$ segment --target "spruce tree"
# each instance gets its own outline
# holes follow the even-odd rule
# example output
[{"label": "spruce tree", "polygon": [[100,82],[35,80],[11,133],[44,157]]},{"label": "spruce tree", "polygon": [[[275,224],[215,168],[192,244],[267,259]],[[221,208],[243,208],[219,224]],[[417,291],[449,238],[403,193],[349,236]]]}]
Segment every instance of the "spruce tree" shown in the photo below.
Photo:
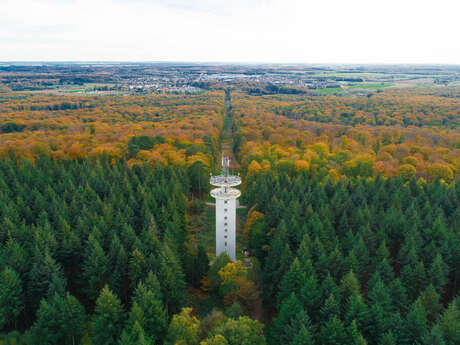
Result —
[{"label": "spruce tree", "polygon": [[85,331],[84,324],[86,318],[85,311],[83,307],[76,298],[69,294],[64,297],[57,294],[48,300],[42,299],[40,307],[37,313],[37,319],[30,332],[31,343],[38,345],[44,345],[65,344],[74,345],[81,344],[83,336]]},{"label": "spruce tree", "polygon": [[348,335],[346,329],[341,320],[337,316],[333,316],[330,320],[322,324],[318,337],[320,344],[325,345],[329,345],[348,344]]},{"label": "spruce tree", "polygon": [[431,283],[420,296],[423,305],[426,311],[427,316],[428,320],[432,322],[438,318],[439,314],[442,309],[442,307],[439,301],[440,297]]},{"label": "spruce tree", "polygon": [[413,344],[417,344],[422,343],[423,338],[427,335],[427,317],[426,312],[421,299],[419,297],[413,304],[406,317],[406,325],[410,343]]},{"label": "spruce tree", "polygon": [[20,278],[14,270],[6,266],[0,274],[0,331],[10,325],[15,324],[24,307],[22,288],[22,283]]},{"label": "spruce tree", "polygon": [[319,321],[318,316],[318,311],[320,307],[322,296],[321,290],[318,284],[318,281],[314,275],[310,275],[307,279],[305,283],[302,287],[300,292],[299,299],[304,308],[308,314],[312,316],[312,318],[315,322]]},{"label": "spruce tree", "polygon": [[447,344],[460,344],[460,310],[454,300],[449,305],[440,318],[438,324],[440,329],[443,333]]},{"label": "spruce tree", "polygon": [[160,260],[160,266],[159,275],[162,288],[162,293],[164,297],[167,308],[167,312],[172,314],[180,310],[185,303],[185,287],[186,289],[185,279],[179,259],[166,243],[163,247]]},{"label": "spruce tree", "polygon": [[273,305],[280,281],[292,262],[292,255],[288,243],[286,226],[284,221],[281,221],[275,232],[275,235],[270,244],[270,249],[264,265],[263,280],[263,288],[264,298],[268,305]]},{"label": "spruce tree", "polygon": [[441,293],[444,287],[448,281],[448,272],[449,274],[448,266],[444,262],[441,254],[438,253],[435,258],[430,268],[428,273],[428,277],[438,293]]},{"label": "spruce tree", "polygon": [[107,280],[107,271],[109,267],[108,257],[101,246],[95,234],[91,234],[88,239],[85,260],[83,264],[83,281],[87,295],[90,301],[95,301]]},{"label": "spruce tree", "polygon": [[423,344],[426,345],[447,345],[445,340],[444,339],[444,335],[442,331],[439,326],[440,325],[434,325],[429,334],[426,335],[423,339]]},{"label": "spruce tree", "polygon": [[293,336],[292,334],[288,334],[288,326],[295,317],[302,311],[302,307],[298,299],[294,293],[290,293],[292,294],[281,303],[280,310],[277,318],[274,320],[269,332],[268,339],[269,343],[274,345],[277,344],[282,344],[284,339],[288,336],[288,338]]},{"label": "spruce tree", "polygon": [[371,334],[372,326],[372,320],[371,315],[369,309],[367,305],[364,301],[362,295],[353,295],[348,298],[347,308],[344,319],[346,325],[351,325],[352,321],[356,321],[357,326],[361,331],[366,338]]},{"label": "spruce tree", "polygon": [[308,329],[304,326],[302,326],[299,331],[295,334],[292,341],[289,345],[314,345],[315,343],[313,336]]},{"label": "spruce tree", "polygon": [[133,299],[139,309],[141,310],[144,317],[144,322],[140,322],[140,324],[146,333],[154,343],[161,343],[166,335],[167,325],[167,319],[161,299],[159,299],[159,295],[160,291],[155,291],[147,285],[140,282],[134,293]]},{"label": "spruce tree", "polygon": [[397,345],[397,344],[396,340],[391,331],[388,331],[382,335],[378,343],[378,345]]},{"label": "spruce tree", "polygon": [[107,285],[102,290],[97,300],[94,314],[91,322],[92,328],[92,340],[95,345],[112,345],[117,343],[121,334],[124,320],[123,309],[120,300],[112,292]]},{"label": "spruce tree", "polygon": [[340,302],[339,302],[334,294],[330,294],[320,309],[320,319],[322,322],[326,322],[330,320],[331,318],[340,316]]},{"label": "spruce tree", "polygon": [[277,300],[278,307],[282,302],[282,301],[293,293],[299,296],[301,288],[305,285],[307,277],[305,273],[302,269],[298,259],[296,257],[291,265],[289,269],[284,276],[280,284]]},{"label": "spruce tree", "polygon": [[30,303],[33,314],[37,310],[41,299],[47,297],[51,297],[55,290],[62,292],[62,289],[65,285],[65,279],[61,267],[46,251],[45,254],[38,254],[34,257],[32,267],[29,272],[28,287],[27,291],[28,299]]},{"label": "spruce tree", "polygon": [[119,345],[134,345],[132,344],[141,345],[155,345],[155,342],[147,335],[146,335],[144,330],[137,320],[129,330],[123,330],[120,338]]},{"label": "spruce tree", "polygon": [[196,266],[195,264],[196,276],[194,282],[196,287],[200,287],[201,281],[206,275],[209,271],[209,259],[205,249],[203,245],[199,244],[197,249]]}]

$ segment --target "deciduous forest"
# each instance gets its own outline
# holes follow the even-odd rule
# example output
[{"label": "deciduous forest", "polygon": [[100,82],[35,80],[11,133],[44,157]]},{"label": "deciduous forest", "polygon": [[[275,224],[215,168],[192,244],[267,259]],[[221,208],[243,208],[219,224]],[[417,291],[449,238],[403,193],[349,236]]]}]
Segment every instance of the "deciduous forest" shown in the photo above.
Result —
[{"label": "deciduous forest", "polygon": [[[455,88],[395,88],[355,97],[306,93],[256,95],[235,87],[190,94],[64,95],[42,92],[0,92],[0,344],[61,345],[180,345],[460,345],[460,95]],[[222,150],[228,150],[242,179],[242,209],[237,210],[237,259],[234,263],[225,254],[215,257],[214,209],[209,204],[209,174],[218,172]]]}]

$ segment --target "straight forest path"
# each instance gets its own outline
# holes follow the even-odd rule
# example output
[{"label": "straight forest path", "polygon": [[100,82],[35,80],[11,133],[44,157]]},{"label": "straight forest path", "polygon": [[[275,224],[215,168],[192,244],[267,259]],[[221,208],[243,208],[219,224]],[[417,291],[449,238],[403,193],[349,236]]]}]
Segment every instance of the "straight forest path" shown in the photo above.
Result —
[{"label": "straight forest path", "polygon": [[221,143],[221,150],[222,154],[230,158],[230,170],[234,172],[239,171],[241,167],[234,154],[233,147],[233,115],[231,101],[231,95],[229,90],[226,90],[225,95],[224,124],[222,132]]},{"label": "straight forest path", "polygon": [[[229,90],[226,90],[225,95],[225,114],[223,130],[222,132],[221,147],[222,154],[230,158],[230,170],[234,175],[242,168],[236,157],[233,148],[233,114],[231,100],[231,94]],[[242,260],[247,267],[251,267],[252,263],[250,258],[242,253],[242,249],[246,246],[243,242],[243,230],[245,221],[245,217],[239,212],[236,213],[236,231],[237,235],[236,240],[236,250],[237,258]],[[252,317],[262,322],[263,312],[262,299],[258,297],[257,301],[253,307]],[[247,208],[244,206],[240,206],[237,208]]]}]

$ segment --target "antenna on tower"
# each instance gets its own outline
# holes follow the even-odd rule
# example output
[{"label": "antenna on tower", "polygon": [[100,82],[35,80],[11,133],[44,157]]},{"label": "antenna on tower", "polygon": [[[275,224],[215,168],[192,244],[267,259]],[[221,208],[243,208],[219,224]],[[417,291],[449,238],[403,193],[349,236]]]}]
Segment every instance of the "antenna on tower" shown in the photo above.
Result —
[{"label": "antenna on tower", "polygon": [[228,176],[228,172],[230,163],[230,158],[223,155],[222,156],[222,168],[224,176]]}]

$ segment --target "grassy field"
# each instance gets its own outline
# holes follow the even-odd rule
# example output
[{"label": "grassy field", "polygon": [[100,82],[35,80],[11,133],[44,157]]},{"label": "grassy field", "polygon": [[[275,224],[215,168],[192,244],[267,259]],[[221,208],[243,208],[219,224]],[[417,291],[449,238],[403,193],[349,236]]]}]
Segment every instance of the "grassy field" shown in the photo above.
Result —
[{"label": "grassy field", "polygon": [[313,76],[318,77],[323,77],[321,76],[328,77],[387,77],[388,75],[389,74],[379,73],[368,73],[364,72],[348,73],[325,72],[319,72],[321,73],[317,73],[313,74]]},{"label": "grassy field", "polygon": [[385,83],[365,83],[361,84],[356,84],[342,87],[332,88],[328,88],[316,90],[315,92],[319,94],[330,95],[338,93],[343,93],[351,89],[368,89],[377,90],[386,88],[394,85],[395,84]]},{"label": "grassy field", "polygon": [[391,84],[387,83],[388,84],[380,83],[370,83],[368,84],[357,84],[349,86],[346,88],[357,89],[374,89],[376,90],[381,89],[392,86],[395,84]]}]

